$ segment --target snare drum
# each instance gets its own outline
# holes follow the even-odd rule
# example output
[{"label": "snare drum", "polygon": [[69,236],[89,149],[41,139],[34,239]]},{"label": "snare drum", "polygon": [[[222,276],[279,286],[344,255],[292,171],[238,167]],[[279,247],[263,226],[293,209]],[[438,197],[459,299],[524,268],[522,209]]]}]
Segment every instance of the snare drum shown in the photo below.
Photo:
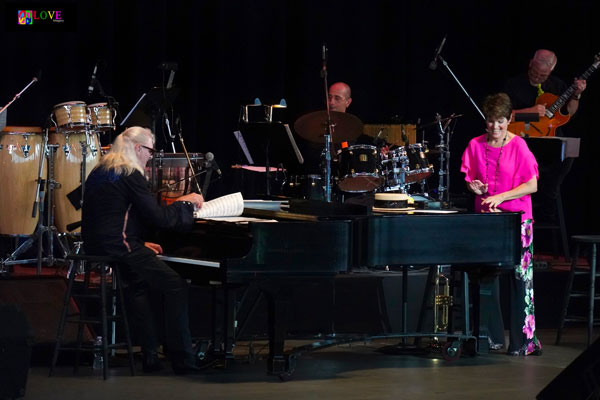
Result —
[{"label": "snare drum", "polygon": [[355,145],[347,148],[343,149],[339,155],[339,180],[338,185],[339,189],[345,192],[365,192],[372,191],[382,186],[383,178],[380,174],[379,167],[379,154],[375,146],[367,145]]},{"label": "snare drum", "polygon": [[[37,222],[37,218],[32,218],[32,206],[34,202],[37,189],[37,182],[40,160],[44,155],[42,130],[38,127],[9,127],[0,132],[0,181],[2,185],[0,192],[0,234],[7,235],[28,235],[34,232]],[[41,176],[46,177],[46,162]]]},{"label": "snare drum", "polygon": [[58,132],[75,130],[79,131],[83,127],[85,127],[89,124],[86,103],[79,101],[73,101],[69,102],[61,103],[54,106],[52,114],[52,120],[56,126]]},{"label": "snare drum", "polygon": [[54,157],[54,173],[56,181],[60,183],[60,187],[55,189],[55,225],[59,232],[67,232],[66,226],[75,222],[81,221],[81,210],[78,196],[66,197],[72,192],[81,186],[81,170],[83,159],[82,141],[86,146],[85,179],[100,159],[101,149],[97,134],[93,132],[69,132],[67,133],[50,133],[49,144],[58,144]]},{"label": "snare drum", "polygon": [[116,110],[108,105],[107,103],[96,103],[87,106],[89,113],[91,122],[91,126],[92,130],[99,131],[107,131],[116,129],[115,122],[116,114]]},{"label": "snare drum", "polygon": [[409,168],[406,174],[406,183],[412,183],[426,179],[433,174],[433,166],[428,161],[425,152],[426,150],[420,142],[415,144],[411,144],[407,146],[407,154],[409,162]]}]

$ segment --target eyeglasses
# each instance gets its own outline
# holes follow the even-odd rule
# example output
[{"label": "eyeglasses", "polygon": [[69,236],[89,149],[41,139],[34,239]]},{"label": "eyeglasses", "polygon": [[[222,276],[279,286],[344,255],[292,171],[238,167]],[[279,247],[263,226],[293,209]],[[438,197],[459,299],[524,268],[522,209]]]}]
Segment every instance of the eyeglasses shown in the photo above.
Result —
[{"label": "eyeglasses", "polygon": [[157,152],[159,151],[155,149],[154,148],[142,145],[139,145],[143,148],[147,149],[150,153],[152,155],[153,155]]}]

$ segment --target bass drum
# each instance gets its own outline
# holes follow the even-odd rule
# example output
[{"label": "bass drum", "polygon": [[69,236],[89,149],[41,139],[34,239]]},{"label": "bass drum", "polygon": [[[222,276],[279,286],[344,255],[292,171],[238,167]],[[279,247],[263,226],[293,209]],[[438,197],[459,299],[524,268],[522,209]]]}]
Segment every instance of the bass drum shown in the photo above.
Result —
[{"label": "bass drum", "polygon": [[[0,179],[2,186],[0,193],[0,235],[29,235],[33,233],[37,224],[39,212],[36,213],[36,218],[32,218],[32,207],[35,199],[40,160],[44,155],[42,130],[38,127],[17,127],[7,126],[0,134]],[[46,162],[41,177],[46,178]]]},{"label": "bass drum", "polygon": [[54,157],[54,178],[61,186],[55,189],[55,212],[54,217],[55,225],[59,232],[68,232],[67,225],[81,221],[81,207],[80,203],[81,197],[81,169],[83,160],[82,147],[82,141],[86,146],[86,167],[85,179],[98,162],[100,158],[100,144],[96,132],[82,132],[60,133],[50,133],[49,144],[58,144]]}]

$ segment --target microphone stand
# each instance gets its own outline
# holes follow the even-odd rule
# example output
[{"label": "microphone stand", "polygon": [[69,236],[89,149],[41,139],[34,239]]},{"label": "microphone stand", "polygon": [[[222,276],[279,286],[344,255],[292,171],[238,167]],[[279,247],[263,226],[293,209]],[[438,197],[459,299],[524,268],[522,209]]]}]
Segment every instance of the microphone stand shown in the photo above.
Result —
[{"label": "microphone stand", "polygon": [[326,48],[324,45],[324,53],[323,64],[321,72],[321,77],[323,78],[327,116],[327,130],[324,136],[325,154],[325,202],[331,202],[331,148],[332,136],[334,129],[331,119],[329,101],[327,72]]},{"label": "microphone stand", "polygon": [[484,120],[485,120],[485,116],[484,115],[467,91],[453,72],[444,58],[440,55],[438,55],[438,57],[454,79],[470,101],[479,113]]},{"label": "microphone stand", "polygon": [[201,195],[203,193],[200,187],[197,177],[199,174],[196,173],[192,164],[189,154],[185,145],[181,130],[179,130],[178,134],[181,145],[190,169],[191,175],[190,179],[193,178],[193,179],[197,193]]},{"label": "microphone stand", "polygon": [[38,77],[33,77],[31,81],[18,93],[16,94],[12,100],[8,103],[0,110],[0,114],[3,112],[15,101],[32,85],[38,81]]}]

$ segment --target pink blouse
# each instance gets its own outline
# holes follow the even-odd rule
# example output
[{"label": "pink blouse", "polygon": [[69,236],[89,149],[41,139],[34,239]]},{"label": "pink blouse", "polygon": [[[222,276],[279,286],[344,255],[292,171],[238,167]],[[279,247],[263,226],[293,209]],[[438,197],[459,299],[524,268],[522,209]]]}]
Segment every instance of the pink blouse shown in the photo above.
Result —
[{"label": "pink blouse", "polygon": [[[486,169],[486,134],[471,139],[462,157],[461,171],[466,174],[465,181],[470,182],[477,179],[484,183],[488,183],[488,193],[483,195],[476,195],[475,202],[475,212],[482,212],[481,200],[491,195],[503,193],[531,180],[534,176],[539,179],[538,164],[523,138],[515,135],[503,148],[500,156],[501,149],[488,146],[487,155],[488,165]],[[504,211],[513,212],[523,211],[522,220],[533,219],[531,195],[526,195],[519,198],[502,202],[498,208]]]}]

